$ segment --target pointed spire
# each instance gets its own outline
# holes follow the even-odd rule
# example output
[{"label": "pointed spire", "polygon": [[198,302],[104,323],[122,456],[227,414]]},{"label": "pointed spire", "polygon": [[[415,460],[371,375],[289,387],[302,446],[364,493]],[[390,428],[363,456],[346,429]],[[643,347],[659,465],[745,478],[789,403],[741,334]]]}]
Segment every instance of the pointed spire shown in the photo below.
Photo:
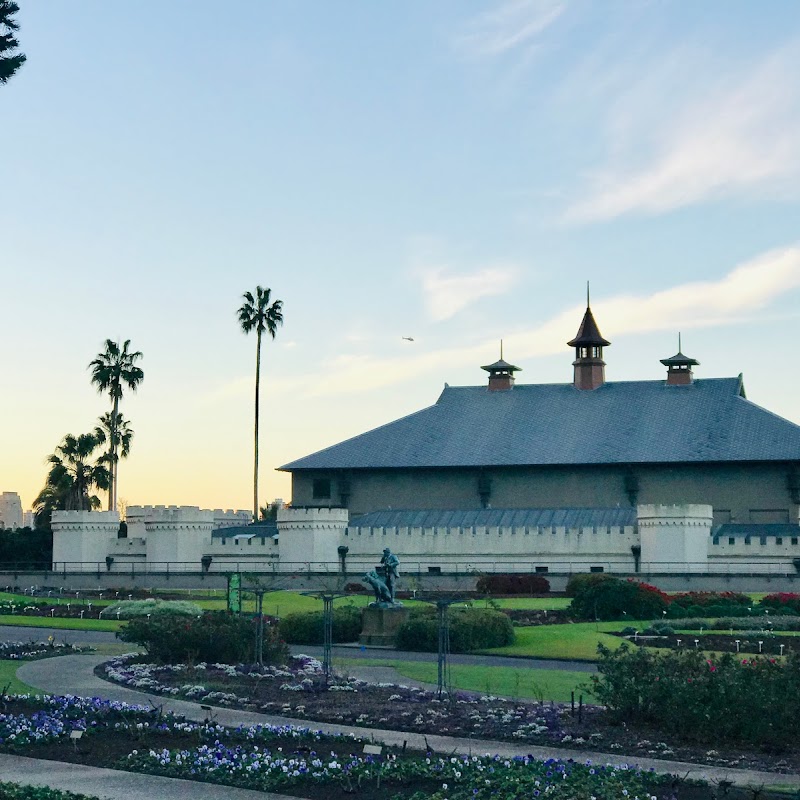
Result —
[{"label": "pointed spire", "polygon": [[605,363],[602,359],[602,347],[612,344],[602,336],[592,313],[590,305],[590,286],[587,280],[587,306],[577,334],[574,339],[568,342],[568,346],[576,348],[576,359],[573,363],[574,369],[574,385],[580,389],[596,389],[605,382],[604,371]]}]

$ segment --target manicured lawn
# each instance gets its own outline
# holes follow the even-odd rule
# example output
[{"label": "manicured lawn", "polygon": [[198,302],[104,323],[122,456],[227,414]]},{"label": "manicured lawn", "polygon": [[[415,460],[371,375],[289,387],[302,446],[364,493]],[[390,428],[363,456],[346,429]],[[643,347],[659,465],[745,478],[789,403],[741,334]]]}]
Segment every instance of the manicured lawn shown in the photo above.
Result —
[{"label": "manicured lawn", "polygon": [[10,693],[22,694],[31,693],[36,694],[37,690],[20,681],[16,677],[16,671],[24,662],[17,660],[0,660],[0,689],[5,689]]},{"label": "manicured lawn", "polygon": [[125,625],[124,621],[101,619],[58,618],[12,615],[0,615],[0,625],[27,627],[53,628],[71,630],[116,631]]},{"label": "manicured lawn", "polygon": [[474,605],[477,607],[490,607],[494,604],[501,608],[516,610],[559,610],[566,609],[570,604],[572,598],[564,597],[507,597],[503,598],[492,598],[491,604],[481,600],[475,601]]},{"label": "manicured lawn", "polygon": [[[450,665],[450,676],[452,688],[519,699],[564,702],[570,701],[570,692],[575,690],[576,698],[582,693],[586,702],[589,702],[588,692],[578,687],[588,683],[589,674],[562,670],[547,670],[515,669],[511,667],[492,667],[465,665]],[[437,681],[437,665],[433,663],[386,660],[337,660],[334,665],[346,673],[347,666],[393,666],[402,677],[435,685]]]},{"label": "manicured lawn", "polygon": [[515,628],[516,641],[513,645],[481,651],[488,654],[558,659],[562,658],[567,659],[596,660],[598,642],[611,649],[616,649],[622,641],[619,637],[611,636],[603,631],[619,630],[623,625],[642,625],[646,623],[634,622],[622,623],[618,622],[580,623],[557,625],[548,625]]}]

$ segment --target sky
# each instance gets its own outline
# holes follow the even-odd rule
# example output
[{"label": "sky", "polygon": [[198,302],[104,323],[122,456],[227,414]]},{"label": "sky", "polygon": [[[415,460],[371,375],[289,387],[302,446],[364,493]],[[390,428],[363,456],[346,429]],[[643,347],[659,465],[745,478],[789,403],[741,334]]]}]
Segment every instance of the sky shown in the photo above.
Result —
[{"label": "sky", "polygon": [[744,375],[748,399],[800,424],[800,372],[796,369],[800,290],[800,6],[796,1],[504,0],[408,0],[402,3],[242,0],[142,0],[138,2],[19,0],[19,39],[29,61],[0,92],[3,191],[0,195],[0,309],[3,343],[0,369],[0,491],[17,491],[27,509],[45,481],[47,457],[66,434],[90,431],[110,402],[91,385],[88,365],[109,337],[142,352],[143,383],[120,406],[135,431],[130,457],[120,465],[119,498],[127,504],[172,504],[231,509],[251,507],[255,337],[242,334],[236,316],[244,292],[265,285],[284,305],[284,326],[263,346],[260,498],[290,500],[290,478],[275,467],[434,403],[444,385],[481,385],[503,339],[505,358],[522,368],[519,383],[570,382],[573,354],[566,344],[578,329],[590,280],[592,309],[606,339],[607,380],[659,380],[682,332],[683,352],[700,361],[696,378]]}]

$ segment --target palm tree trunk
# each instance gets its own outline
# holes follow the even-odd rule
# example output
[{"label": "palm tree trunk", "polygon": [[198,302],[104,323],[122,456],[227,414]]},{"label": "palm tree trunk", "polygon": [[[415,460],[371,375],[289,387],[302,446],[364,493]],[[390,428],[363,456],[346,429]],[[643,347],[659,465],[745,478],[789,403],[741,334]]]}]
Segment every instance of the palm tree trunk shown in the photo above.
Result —
[{"label": "palm tree trunk", "polygon": [[257,329],[257,349],[256,370],[255,393],[255,412],[254,435],[254,488],[253,521],[258,522],[258,473],[259,451],[259,408],[260,386],[261,335],[261,331]]},{"label": "palm tree trunk", "polygon": [[116,451],[117,429],[116,431],[119,398],[115,392],[111,421],[110,440],[110,452],[111,456],[109,466],[110,474],[109,503],[108,510],[113,512],[116,508],[117,500],[116,473]]}]

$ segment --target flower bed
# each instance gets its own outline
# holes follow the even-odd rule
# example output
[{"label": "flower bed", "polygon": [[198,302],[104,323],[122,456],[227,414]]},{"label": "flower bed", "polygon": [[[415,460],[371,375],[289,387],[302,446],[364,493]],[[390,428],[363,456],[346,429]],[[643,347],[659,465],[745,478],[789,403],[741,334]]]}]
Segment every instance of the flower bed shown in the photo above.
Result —
[{"label": "flower bed", "polygon": [[82,653],[92,649],[77,647],[71,644],[57,643],[51,636],[47,642],[0,642],[0,660],[32,660],[61,655]]},{"label": "flower bed", "polygon": [[[0,715],[0,750],[39,757],[211,782],[265,791],[275,791],[328,800],[341,800],[354,794],[363,799],[392,797],[401,800],[485,800],[516,800],[519,796],[588,800],[593,797],[650,800],[672,796],[672,781],[627,765],[597,765],[555,760],[539,761],[530,757],[507,759],[496,756],[448,756],[386,748],[380,753],[364,753],[364,742],[351,737],[325,735],[306,728],[259,726],[229,730],[212,723],[190,723],[156,709],[93,698],[20,696],[9,700],[9,713]],[[680,797],[700,797],[688,789]],[[81,738],[74,738],[73,731],[82,731]]]},{"label": "flower bed", "polygon": [[715,750],[662,732],[657,725],[626,726],[618,724],[597,705],[524,703],[501,698],[458,692],[440,701],[435,692],[397,684],[372,684],[339,675],[326,690],[319,661],[302,655],[289,668],[214,664],[160,666],[136,663],[131,655],[120,657],[97,668],[97,674],[139,690],[216,705],[239,708],[295,719],[299,718],[383,729],[412,731],[466,738],[475,737],[536,745],[620,753],[630,757],[641,756],[784,772],[800,769],[800,752],[793,741],[779,759],[765,755],[755,746],[715,746]]}]

